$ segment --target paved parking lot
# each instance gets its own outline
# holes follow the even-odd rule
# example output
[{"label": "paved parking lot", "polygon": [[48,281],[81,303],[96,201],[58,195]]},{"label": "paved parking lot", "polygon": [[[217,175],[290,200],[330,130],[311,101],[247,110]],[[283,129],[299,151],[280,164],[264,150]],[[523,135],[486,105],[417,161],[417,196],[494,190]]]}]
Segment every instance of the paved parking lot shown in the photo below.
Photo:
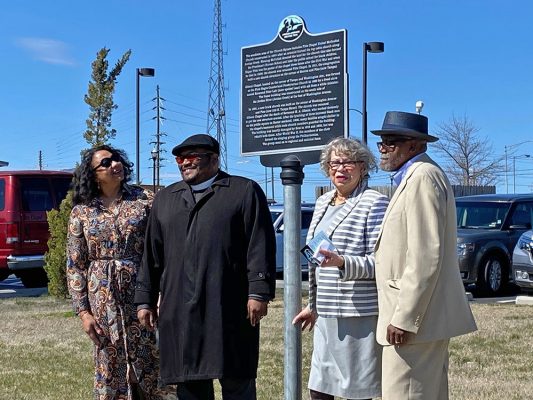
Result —
[{"label": "paved parking lot", "polygon": [[[533,304],[533,296],[528,296],[524,293],[522,293],[517,289],[510,289],[506,295],[499,297],[477,297],[476,295],[469,291],[472,288],[469,288],[466,293],[469,301],[477,303],[506,303],[529,304]],[[276,288],[280,289],[284,289],[284,283],[282,279],[276,279]],[[308,291],[308,283],[305,279],[302,283],[302,291]],[[517,297],[519,300],[517,303]]]},{"label": "paved parking lot", "polygon": [[[47,293],[47,287],[29,289],[24,287],[18,278],[12,275],[0,283],[0,299],[4,298],[21,297],[37,297]],[[476,296],[469,297],[470,301],[478,303],[515,303],[517,298],[522,301],[522,305],[532,301],[528,304],[533,304],[533,296],[527,296],[522,293],[516,293],[516,294],[500,297],[489,298],[475,297]],[[282,278],[276,281],[276,287],[281,289],[284,287]],[[307,281],[305,279],[302,283],[302,290],[307,291],[308,285]]]},{"label": "paved parking lot", "polygon": [[37,297],[48,292],[46,287],[40,288],[35,288],[29,289],[24,287],[19,279],[13,275],[11,275],[5,280],[0,283],[0,298],[23,297]]}]

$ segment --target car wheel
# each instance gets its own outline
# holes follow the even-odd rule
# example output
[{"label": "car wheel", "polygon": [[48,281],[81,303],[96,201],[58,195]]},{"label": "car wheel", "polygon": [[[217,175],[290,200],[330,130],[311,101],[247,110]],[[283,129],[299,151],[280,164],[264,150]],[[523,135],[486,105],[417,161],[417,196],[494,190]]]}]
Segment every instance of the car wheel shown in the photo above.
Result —
[{"label": "car wheel", "polygon": [[46,287],[48,283],[48,280],[46,272],[43,268],[31,268],[33,269],[21,270],[16,273],[19,278],[23,284],[27,288],[33,288]]},{"label": "car wheel", "polygon": [[507,265],[500,256],[494,255],[489,255],[482,261],[478,275],[477,288],[480,292],[488,296],[494,296],[500,294],[503,290],[508,278]]},{"label": "car wheel", "polygon": [[11,270],[7,269],[0,269],[0,281],[2,281],[8,278],[8,277],[11,273]]}]

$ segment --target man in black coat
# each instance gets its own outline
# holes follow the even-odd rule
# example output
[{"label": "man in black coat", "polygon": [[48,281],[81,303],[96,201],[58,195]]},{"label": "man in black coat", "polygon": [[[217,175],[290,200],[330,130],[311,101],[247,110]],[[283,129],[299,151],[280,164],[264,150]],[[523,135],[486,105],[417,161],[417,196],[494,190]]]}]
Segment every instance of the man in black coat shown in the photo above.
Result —
[{"label": "man in black coat", "polygon": [[[148,223],[143,261],[138,275],[135,301],[138,306],[138,316],[141,323],[153,328],[158,321],[162,384],[178,384],[177,394],[179,400],[214,400],[212,379],[220,379],[224,399],[256,400],[255,381],[258,363],[259,343],[259,320],[267,314],[268,301],[275,295],[275,239],[272,222],[265,196],[260,187],[253,181],[243,177],[231,176],[219,169],[219,144],[211,135],[192,135],[173,149],[183,180],[173,184],[160,191],[155,198]],[[156,305],[160,295],[159,314]]]}]

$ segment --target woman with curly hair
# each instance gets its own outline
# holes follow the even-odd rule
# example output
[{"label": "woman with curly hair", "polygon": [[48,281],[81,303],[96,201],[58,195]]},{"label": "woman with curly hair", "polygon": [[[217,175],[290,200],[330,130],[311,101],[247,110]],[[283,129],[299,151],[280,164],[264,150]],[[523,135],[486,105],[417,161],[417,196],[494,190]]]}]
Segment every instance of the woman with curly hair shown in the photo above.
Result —
[{"label": "woman with curly hair", "polygon": [[124,152],[107,145],[102,145],[86,151],[82,156],[81,162],[74,173],[73,186],[73,207],[69,222],[67,250],[67,280],[75,311],[82,321],[83,329],[94,343],[95,378],[94,383],[94,398],[100,400],[123,399],[161,399],[166,394],[158,388],[159,362],[155,333],[141,326],[137,318],[136,307],[133,303],[137,272],[142,258],[146,225],[154,194],[137,186],[128,185],[132,174],[132,166]]}]

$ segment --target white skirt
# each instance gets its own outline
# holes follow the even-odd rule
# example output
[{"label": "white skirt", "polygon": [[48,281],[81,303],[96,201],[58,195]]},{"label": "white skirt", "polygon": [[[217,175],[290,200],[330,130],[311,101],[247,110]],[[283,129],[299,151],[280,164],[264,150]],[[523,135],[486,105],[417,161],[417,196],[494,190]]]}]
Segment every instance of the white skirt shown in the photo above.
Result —
[{"label": "white skirt", "polygon": [[348,399],[365,399],[377,397],[381,397],[381,347],[376,341],[375,335],[377,323],[377,316],[342,318],[324,318],[319,316],[314,328],[314,337],[312,361],[308,387],[312,390]]}]

